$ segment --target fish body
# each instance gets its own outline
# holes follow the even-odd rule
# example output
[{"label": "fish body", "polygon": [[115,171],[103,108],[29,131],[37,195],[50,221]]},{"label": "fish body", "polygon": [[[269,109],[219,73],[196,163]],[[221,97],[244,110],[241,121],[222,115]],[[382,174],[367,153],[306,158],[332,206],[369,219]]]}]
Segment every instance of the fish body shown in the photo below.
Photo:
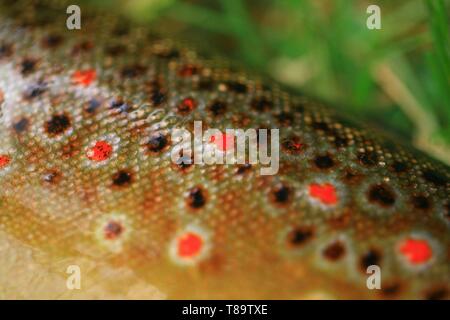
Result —
[{"label": "fish body", "polygon": [[[200,57],[192,50],[140,28],[129,27],[119,19],[83,15],[82,30],[66,30],[66,9],[62,5],[2,1],[0,27],[0,100],[2,111],[0,137],[0,298],[276,298],[295,299],[318,298],[449,298],[450,169],[446,166],[360,125],[355,125],[323,103],[285,90],[277,84]],[[261,165],[203,165],[173,162],[171,133],[176,127],[193,131],[194,121],[202,121],[204,128],[279,129],[280,148],[279,171],[276,175],[260,175]],[[368,289],[369,266],[380,266],[381,289]],[[81,288],[71,288],[72,271],[80,268]]]}]

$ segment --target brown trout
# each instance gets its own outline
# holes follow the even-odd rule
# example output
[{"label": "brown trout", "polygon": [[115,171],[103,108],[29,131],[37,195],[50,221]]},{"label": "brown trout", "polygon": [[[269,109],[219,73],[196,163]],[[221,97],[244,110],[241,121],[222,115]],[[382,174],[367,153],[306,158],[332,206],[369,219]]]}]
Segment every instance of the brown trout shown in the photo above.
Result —
[{"label": "brown trout", "polygon": [[[323,103],[300,94],[291,93],[279,85],[226,64],[201,57],[194,51],[144,28],[135,27],[121,19],[82,8],[82,30],[67,30],[66,6],[56,2],[0,1],[0,101],[2,113],[0,125],[0,298],[176,298],[301,299],[316,298],[449,299],[450,279],[450,199],[450,171],[448,167],[361,124],[357,125]],[[172,129],[183,128],[193,131],[194,121],[202,121],[204,128],[279,129],[280,148],[279,171],[276,175],[260,175],[261,164],[222,164],[200,165],[188,161],[172,162]],[[379,266],[382,288],[370,290],[367,285],[371,265]],[[70,288],[71,270],[79,271],[80,288]]]}]

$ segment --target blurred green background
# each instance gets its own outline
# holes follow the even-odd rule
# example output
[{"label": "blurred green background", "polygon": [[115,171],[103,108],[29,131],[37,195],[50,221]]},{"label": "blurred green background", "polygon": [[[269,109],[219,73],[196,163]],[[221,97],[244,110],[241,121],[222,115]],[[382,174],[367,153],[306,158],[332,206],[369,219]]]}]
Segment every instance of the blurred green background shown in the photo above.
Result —
[{"label": "blurred green background", "polygon": [[[450,0],[273,0],[118,0],[108,1],[96,0],[88,2],[124,13],[137,22],[179,34],[185,39],[212,47],[218,52],[258,72],[264,73],[277,80],[340,106],[347,112],[368,119],[410,141],[416,146],[429,154],[450,164],[450,49],[449,26]],[[367,8],[371,3],[381,7],[382,30],[369,30],[366,26]]]}]

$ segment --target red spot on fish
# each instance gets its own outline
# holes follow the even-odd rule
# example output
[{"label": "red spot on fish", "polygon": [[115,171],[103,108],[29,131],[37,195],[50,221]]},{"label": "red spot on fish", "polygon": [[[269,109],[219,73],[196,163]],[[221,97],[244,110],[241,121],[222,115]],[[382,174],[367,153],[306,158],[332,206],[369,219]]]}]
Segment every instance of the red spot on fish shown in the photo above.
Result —
[{"label": "red spot on fish", "polygon": [[184,98],[178,105],[178,111],[183,114],[186,114],[192,111],[197,105],[197,103],[193,98],[189,97],[188,98]]},{"label": "red spot on fish", "polygon": [[192,76],[198,73],[198,67],[194,65],[189,64],[184,66],[183,66],[178,70],[178,74],[183,77],[187,77]]},{"label": "red spot on fish", "polygon": [[115,221],[111,221],[109,222],[108,222],[104,229],[104,234],[106,239],[109,240],[113,240],[115,239],[122,234],[124,230],[123,226],[119,223]]},{"label": "red spot on fish", "polygon": [[282,142],[282,146],[284,151],[290,154],[298,154],[302,152],[305,147],[305,146],[301,141],[299,137],[294,136]]},{"label": "red spot on fish", "polygon": [[11,161],[11,158],[7,155],[0,155],[0,169],[2,169],[8,165]]},{"label": "red spot on fish", "polygon": [[224,151],[230,150],[234,148],[234,135],[232,134],[223,134],[221,133],[210,137],[210,142],[215,144],[219,150]]},{"label": "red spot on fish", "polygon": [[309,186],[309,194],[310,196],[319,200],[324,204],[329,205],[333,205],[337,203],[338,199],[335,187],[331,184],[330,183],[318,184],[314,183]]},{"label": "red spot on fish", "polygon": [[203,240],[201,236],[196,233],[192,232],[188,232],[188,233],[181,235],[178,240],[177,245],[177,252],[180,258],[193,258],[199,255],[203,247]]},{"label": "red spot on fish", "polygon": [[85,86],[89,86],[96,78],[96,71],[92,69],[87,69],[89,70],[78,70],[73,73],[72,77],[72,81],[76,84],[77,84]]},{"label": "red spot on fish", "polygon": [[94,146],[90,148],[87,152],[87,156],[90,160],[98,162],[106,160],[111,157],[113,151],[113,147],[107,141],[101,140],[100,141],[96,141]]},{"label": "red spot on fish", "polygon": [[292,141],[291,145],[292,149],[295,149],[296,151],[300,151],[303,145],[300,142],[296,141]]},{"label": "red spot on fish", "polygon": [[414,265],[419,265],[427,262],[431,259],[432,255],[432,249],[430,245],[426,239],[420,239],[408,238],[403,240],[399,247],[400,253],[406,258],[408,262]]}]

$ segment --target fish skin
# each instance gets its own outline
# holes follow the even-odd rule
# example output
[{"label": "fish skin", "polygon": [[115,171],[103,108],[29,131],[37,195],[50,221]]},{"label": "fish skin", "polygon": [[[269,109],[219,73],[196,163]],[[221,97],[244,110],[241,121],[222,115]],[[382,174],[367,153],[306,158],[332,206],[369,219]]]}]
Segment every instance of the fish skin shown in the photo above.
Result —
[{"label": "fish skin", "polygon": [[[140,28],[127,28],[120,19],[82,14],[82,31],[70,31],[65,28],[66,8],[57,2],[22,2],[0,1],[0,97],[3,112],[0,128],[0,213],[0,298],[272,298],[276,299],[337,298],[449,299],[450,267],[449,209],[450,171],[447,166],[361,125],[354,125],[328,106],[302,95],[291,94],[275,83],[201,58],[192,50]],[[258,165],[246,167],[216,165],[179,167],[170,160],[170,130],[179,127],[192,128],[193,120],[201,120],[209,128],[280,128],[280,172],[274,176],[260,176]],[[382,290],[367,290],[365,266],[373,263],[381,265]],[[66,267],[70,265],[81,266],[82,289],[68,291]],[[185,240],[186,251],[193,250],[199,254],[191,259],[181,258],[180,243]],[[177,107],[185,97],[195,99],[195,108]]]}]

